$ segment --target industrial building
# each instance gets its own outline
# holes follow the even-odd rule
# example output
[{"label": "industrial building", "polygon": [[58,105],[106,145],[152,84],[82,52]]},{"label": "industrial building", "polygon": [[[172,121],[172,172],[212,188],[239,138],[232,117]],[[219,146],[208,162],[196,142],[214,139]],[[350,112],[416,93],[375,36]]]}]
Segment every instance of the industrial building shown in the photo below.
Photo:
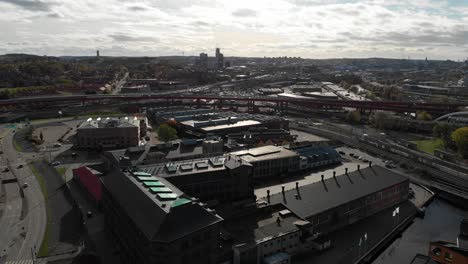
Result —
[{"label": "industrial building", "polygon": [[148,159],[148,153],[133,151],[135,152],[131,152],[125,151],[108,151],[103,154],[103,158],[106,170],[110,170],[115,167],[120,168],[121,171],[115,171],[112,173],[122,174],[129,170],[136,168],[141,171],[147,173],[166,179],[186,194],[200,199],[211,204],[227,203],[244,200],[252,200],[254,196],[254,190],[252,176],[252,165],[243,160],[231,155],[220,155],[213,157],[167,162],[161,163],[145,162],[150,165],[144,165],[143,159]]},{"label": "industrial building", "polygon": [[90,118],[85,121],[78,127],[74,147],[88,149],[110,149],[131,147],[139,145],[139,139],[147,134],[147,123],[146,118],[132,117],[122,117],[118,118],[98,118],[96,119]]},{"label": "industrial building", "polygon": [[155,123],[162,123],[171,120],[175,121],[180,129],[186,133],[200,138],[209,135],[213,135],[224,136],[231,133],[236,133],[253,129],[256,130],[260,128],[277,129],[289,129],[289,120],[276,116],[269,116],[265,115],[241,113],[227,112],[215,112],[210,109],[169,108],[161,109],[162,108],[148,109],[149,116],[153,119]]},{"label": "industrial building", "polygon": [[312,233],[310,231],[311,223],[302,219],[280,204],[261,207],[252,212],[229,220],[224,222],[221,232],[221,237],[225,246],[232,248],[232,263],[237,264],[250,263],[259,264],[268,263],[276,263],[272,260],[280,258],[284,261],[279,263],[289,263],[291,256],[310,250],[314,246]]},{"label": "industrial building", "polygon": [[104,188],[103,203],[103,209],[105,216],[105,226],[113,242],[118,246],[122,263],[156,263],[160,264],[189,263],[217,263],[218,256],[220,224],[224,220],[212,210],[188,196],[163,178],[139,171],[123,173],[117,167],[101,179]]},{"label": "industrial building", "polygon": [[268,205],[282,204],[291,211],[303,219],[312,223],[314,233],[326,234],[356,222],[379,212],[387,208],[400,204],[408,199],[409,187],[409,179],[399,174],[379,166],[371,166],[362,169],[358,166],[358,170],[338,176],[334,173],[332,178],[324,179],[323,174],[320,182],[302,186],[296,185],[296,189],[284,190],[280,193],[271,196],[267,190],[266,197],[261,199]]},{"label": "industrial building", "polygon": [[273,146],[265,146],[261,147],[238,151],[230,153],[253,165],[253,177],[256,179],[270,177],[278,177],[276,178],[284,177],[299,170],[299,154],[293,151],[284,148]]},{"label": "industrial building", "polygon": [[291,135],[288,130],[280,129],[261,129],[253,130],[252,130],[235,133],[231,133],[226,135],[228,142],[233,141],[241,144],[245,144],[248,146],[254,146],[260,143],[269,143],[273,144],[275,143],[292,142],[298,137],[295,135]]},{"label": "industrial building", "polygon": [[254,195],[254,189],[252,177],[252,165],[245,161],[229,155],[204,159],[188,160],[163,164],[158,164],[138,167],[141,171],[164,178],[176,186],[185,193],[193,197],[197,197],[202,201],[215,205],[219,203],[228,203],[236,201],[249,200],[253,201]]},{"label": "industrial building", "polygon": [[341,156],[334,148],[329,146],[326,142],[299,142],[294,144],[290,144],[289,149],[296,152],[300,155],[300,159],[299,170],[307,170],[330,165],[337,164],[341,163]]},{"label": "industrial building", "polygon": [[121,168],[126,168],[139,165],[146,165],[159,163],[195,159],[222,156],[224,152],[224,144],[222,139],[214,137],[213,138],[203,139],[188,139],[176,140],[169,142],[152,145],[147,144],[147,145],[116,150],[105,152],[104,156],[114,164],[119,164]]}]

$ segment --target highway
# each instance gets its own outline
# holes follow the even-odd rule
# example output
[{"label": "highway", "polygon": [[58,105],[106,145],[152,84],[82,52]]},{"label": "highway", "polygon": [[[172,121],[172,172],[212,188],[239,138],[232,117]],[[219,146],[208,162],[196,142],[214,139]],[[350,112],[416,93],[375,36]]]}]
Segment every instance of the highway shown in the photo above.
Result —
[{"label": "highway", "polygon": [[[399,112],[406,112],[413,113],[417,111],[426,111],[431,113],[444,114],[459,111],[459,108],[467,107],[468,103],[451,104],[429,103],[378,101],[380,102],[366,101],[310,99],[263,97],[222,96],[202,95],[198,94],[192,95],[181,95],[185,91],[180,90],[177,94],[132,94],[110,95],[80,95],[58,96],[48,96],[28,97],[4,100],[0,100],[0,106],[10,107],[14,107],[22,105],[26,106],[30,109],[35,107],[35,105],[49,105],[55,102],[61,103],[70,102],[98,102],[102,103],[115,102],[133,102],[153,100],[172,101],[182,101],[186,100],[197,101],[203,104],[203,101],[211,101],[215,100],[220,102],[227,101],[258,103],[263,103],[261,102],[292,104],[307,108],[312,108],[316,109],[321,108],[325,109],[336,108],[353,108],[363,110],[381,110]],[[185,92],[189,93],[211,89],[211,84],[203,87],[189,89]]]},{"label": "highway", "polygon": [[[24,153],[16,151],[13,144],[13,134],[10,130],[2,140],[2,144],[4,153],[2,159],[8,166],[13,177],[18,178],[18,184],[14,183],[10,184],[9,188],[12,188],[8,194],[14,199],[9,203],[12,209],[8,213],[11,217],[6,219],[4,214],[0,219],[0,223],[6,221],[10,223],[6,225],[0,225],[2,235],[5,228],[9,236],[1,236],[0,240],[6,257],[3,258],[9,261],[14,261],[31,259],[33,250],[37,253],[40,247],[45,231],[47,220],[46,209],[42,192],[39,184],[27,163],[33,157],[34,153]],[[15,199],[15,191],[19,194],[19,189],[25,182],[29,185],[24,189],[25,199]],[[19,218],[23,210],[23,219]],[[23,165],[21,169],[18,165]],[[7,248],[3,247],[6,243]],[[20,209],[18,204],[21,203]],[[10,202],[10,197],[7,198]]]}]

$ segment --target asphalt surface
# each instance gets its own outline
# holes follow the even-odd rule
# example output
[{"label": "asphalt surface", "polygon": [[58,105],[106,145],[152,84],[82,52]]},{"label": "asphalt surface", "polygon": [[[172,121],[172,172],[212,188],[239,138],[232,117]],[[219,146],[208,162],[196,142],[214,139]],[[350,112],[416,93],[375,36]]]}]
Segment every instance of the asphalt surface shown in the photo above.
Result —
[{"label": "asphalt surface", "polygon": [[[18,178],[18,184],[7,184],[6,188],[6,209],[0,220],[0,221],[6,225],[0,224],[1,234],[9,234],[0,236],[0,242],[3,258],[0,262],[5,260],[10,261],[32,259],[32,251],[38,251],[41,244],[45,230],[47,218],[44,200],[39,184],[26,162],[32,157],[30,153],[17,152],[13,145],[13,130],[9,129],[2,139],[2,145],[4,154],[2,154],[2,165],[9,165],[10,171],[8,174],[2,175],[2,179],[14,177]],[[19,198],[19,188],[27,181],[28,187],[24,189],[24,199]],[[21,164],[22,168],[17,167]]]}]

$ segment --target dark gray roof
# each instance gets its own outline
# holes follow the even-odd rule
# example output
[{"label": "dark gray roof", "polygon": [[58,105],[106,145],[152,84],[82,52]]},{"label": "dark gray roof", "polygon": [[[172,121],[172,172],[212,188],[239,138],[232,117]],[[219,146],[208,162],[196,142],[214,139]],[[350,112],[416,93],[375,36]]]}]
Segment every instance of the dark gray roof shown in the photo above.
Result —
[{"label": "dark gray roof", "polygon": [[[146,187],[133,176],[128,173],[124,173],[117,169],[115,169],[100,179],[105,187],[119,204],[125,212],[148,239],[155,241],[172,241],[182,237],[223,220],[222,218],[206,209],[201,204],[194,202],[190,202],[181,206],[173,206],[174,201],[161,201]],[[190,199],[178,189],[167,181],[158,177],[158,181],[161,182],[180,198]]]},{"label": "dark gray roof", "polygon": [[[161,164],[157,164],[142,166],[138,166],[139,170],[156,175],[160,177],[167,178],[179,176],[184,175],[189,175],[201,173],[215,172],[216,171],[221,172],[227,169],[232,170],[242,166],[250,166],[252,165],[236,157],[228,155],[225,155],[208,158],[172,162]],[[173,170],[169,171],[168,166]]]},{"label": "dark gray roof", "polygon": [[[299,199],[295,198],[298,193],[296,189],[285,191],[285,196],[281,193],[275,194],[270,196],[270,204],[275,204],[282,203],[288,208],[302,218],[307,218],[333,208],[384,189],[406,181],[409,178],[379,166],[372,166],[352,172],[347,175],[346,174],[326,179],[322,181],[307,185],[299,186]],[[268,198],[262,198],[266,201]]]}]

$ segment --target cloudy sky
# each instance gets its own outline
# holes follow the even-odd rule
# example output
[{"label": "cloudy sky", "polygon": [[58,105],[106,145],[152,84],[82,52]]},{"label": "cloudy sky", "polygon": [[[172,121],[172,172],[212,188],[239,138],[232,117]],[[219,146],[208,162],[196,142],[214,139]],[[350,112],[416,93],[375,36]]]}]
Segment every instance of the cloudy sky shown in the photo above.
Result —
[{"label": "cloudy sky", "polygon": [[123,56],[193,55],[206,51],[211,57],[216,46],[220,47],[226,56],[298,56],[309,58],[375,57],[449,59],[460,60],[468,57],[468,0],[174,0],[0,0],[0,53],[29,53],[41,55],[93,55],[98,48],[102,55]]}]

